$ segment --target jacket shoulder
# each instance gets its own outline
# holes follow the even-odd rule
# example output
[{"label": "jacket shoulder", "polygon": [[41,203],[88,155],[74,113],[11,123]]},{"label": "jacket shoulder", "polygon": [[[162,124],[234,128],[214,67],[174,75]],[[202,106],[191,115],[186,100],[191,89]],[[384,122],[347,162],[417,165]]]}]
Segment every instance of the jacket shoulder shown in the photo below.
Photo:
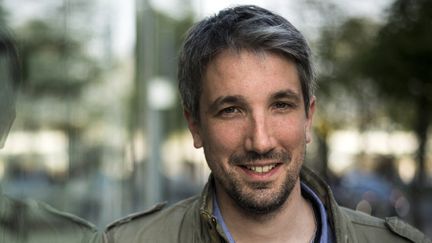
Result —
[{"label": "jacket shoulder", "polygon": [[[176,242],[180,233],[187,231],[189,235],[192,235],[192,231],[197,227],[189,227],[189,223],[196,210],[198,201],[198,197],[191,197],[193,198],[186,199],[168,207],[165,207],[166,203],[157,204],[151,208],[142,212],[135,213],[114,222],[107,226],[104,233],[104,236],[107,242]],[[183,226],[188,225],[188,227]]]},{"label": "jacket shoulder", "polygon": [[404,242],[427,243],[432,243],[424,234],[417,229],[401,220],[396,217],[381,219],[358,211],[350,210],[352,209],[343,208],[344,213],[348,217],[351,222],[356,236],[360,239],[366,239],[379,242],[386,242],[391,240],[393,242]]},{"label": "jacket shoulder", "polygon": [[68,224],[74,225],[80,228],[87,229],[88,231],[92,231],[96,232],[97,230],[95,225],[75,215],[62,211],[60,211],[54,208],[47,204],[41,202],[37,202],[34,201],[29,204],[33,204],[37,209],[41,211],[53,218],[53,222],[59,221],[68,222],[70,223]]},{"label": "jacket shoulder", "polygon": [[153,214],[160,211],[161,210],[165,207],[167,203],[166,202],[162,202],[157,204],[146,210],[143,211],[130,214],[111,223],[106,227],[106,231],[108,231],[116,227],[119,227],[126,224],[130,223],[136,220]]},{"label": "jacket shoulder", "polygon": [[432,243],[432,241],[429,239],[421,232],[419,230],[408,224],[396,217],[389,217],[385,219],[386,226],[392,231],[397,234],[406,238],[414,242],[431,243]]},{"label": "jacket shoulder", "polygon": [[[28,216],[26,224],[29,228],[29,232],[36,237],[44,228],[50,232],[50,233],[43,237],[40,242],[61,242],[65,243],[90,242],[96,243],[101,241],[101,237],[95,225],[84,219],[72,214],[58,210],[51,206],[45,203],[32,200],[26,202],[27,206],[28,206],[27,211]],[[43,229],[39,229],[33,225],[38,225]]]},{"label": "jacket shoulder", "polygon": [[2,195],[0,195],[0,220],[5,224],[0,227],[0,231],[6,242],[22,242],[24,237],[29,238],[28,242],[61,242],[65,243],[88,242],[93,242],[97,241],[99,236],[96,227],[92,224],[74,215],[60,211],[48,205],[48,204],[31,199],[27,200],[19,200]]},{"label": "jacket shoulder", "polygon": [[3,195],[0,195],[1,208],[3,208],[2,213],[0,217],[4,220],[11,218],[13,219],[15,215],[20,215],[20,219],[21,219],[26,223],[32,223],[36,225],[46,224],[65,227],[66,226],[87,229],[91,231],[96,231],[96,227],[89,222],[79,217],[69,213],[56,209],[48,204],[32,199],[20,200]]}]

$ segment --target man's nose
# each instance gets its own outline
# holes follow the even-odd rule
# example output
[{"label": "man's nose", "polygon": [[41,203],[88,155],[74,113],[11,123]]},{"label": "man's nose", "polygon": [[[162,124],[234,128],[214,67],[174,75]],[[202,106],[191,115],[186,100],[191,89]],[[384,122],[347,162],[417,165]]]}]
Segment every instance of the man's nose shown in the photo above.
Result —
[{"label": "man's nose", "polygon": [[264,114],[260,115],[257,115],[250,118],[250,122],[247,137],[245,141],[245,149],[248,151],[252,151],[260,154],[264,154],[274,149],[275,142],[272,133],[271,128],[268,123],[269,122],[266,118]]}]

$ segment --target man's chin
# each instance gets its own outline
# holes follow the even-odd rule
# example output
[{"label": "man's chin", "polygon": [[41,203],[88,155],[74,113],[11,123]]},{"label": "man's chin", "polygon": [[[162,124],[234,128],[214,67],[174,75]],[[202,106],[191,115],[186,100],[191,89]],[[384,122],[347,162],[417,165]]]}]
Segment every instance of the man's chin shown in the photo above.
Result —
[{"label": "man's chin", "polygon": [[274,213],[280,209],[284,204],[287,200],[291,192],[291,190],[274,191],[274,188],[270,188],[266,185],[254,185],[255,187],[247,192],[243,193],[229,192],[231,197],[240,209],[249,215],[261,216]]},{"label": "man's chin", "polygon": [[260,217],[268,215],[271,215],[278,211],[282,206],[286,200],[268,202],[254,201],[249,200],[249,201],[244,202],[237,201],[238,206],[240,206],[243,212],[244,212],[248,215],[254,217]]}]

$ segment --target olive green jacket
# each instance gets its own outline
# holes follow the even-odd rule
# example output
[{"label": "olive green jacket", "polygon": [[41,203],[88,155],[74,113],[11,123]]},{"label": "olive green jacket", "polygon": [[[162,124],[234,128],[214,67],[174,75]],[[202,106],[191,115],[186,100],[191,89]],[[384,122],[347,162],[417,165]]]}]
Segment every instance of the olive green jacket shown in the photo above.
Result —
[{"label": "olive green jacket", "polygon": [[[226,236],[213,215],[213,208],[212,201],[214,187],[212,178],[203,190],[202,195],[187,199],[163,210],[164,205],[160,204],[147,211],[131,215],[115,222],[107,227],[104,237],[105,242],[110,243],[119,242],[123,243],[156,242],[164,243],[175,242],[193,243],[198,242],[226,242]],[[310,170],[303,168],[301,174],[301,180],[319,196],[326,208],[331,228],[334,234],[333,238],[337,243],[342,242],[374,242],[378,243],[385,242],[397,243],[402,242],[431,242],[418,230],[396,218],[379,219],[371,216],[338,206],[328,185]]]},{"label": "olive green jacket", "polygon": [[70,214],[60,212],[51,207],[46,204],[32,200],[22,201],[13,199],[1,194],[0,190],[0,243],[89,243],[102,242],[101,237],[94,226],[79,218]]}]

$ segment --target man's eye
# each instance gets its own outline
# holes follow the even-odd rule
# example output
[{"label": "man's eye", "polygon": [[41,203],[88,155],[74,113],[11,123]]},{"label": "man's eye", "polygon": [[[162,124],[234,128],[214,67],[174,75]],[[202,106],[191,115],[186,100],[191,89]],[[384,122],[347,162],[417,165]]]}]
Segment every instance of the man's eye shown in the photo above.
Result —
[{"label": "man's eye", "polygon": [[218,112],[218,115],[222,117],[231,117],[236,115],[240,113],[241,112],[239,108],[233,106],[231,107],[224,108]]},{"label": "man's eye", "polygon": [[295,105],[290,103],[284,102],[278,102],[274,103],[273,107],[276,109],[281,110],[285,110],[295,108]]},{"label": "man's eye", "polygon": [[227,114],[239,112],[239,110],[235,107],[228,107],[223,109],[222,108],[221,113],[223,113]]}]

